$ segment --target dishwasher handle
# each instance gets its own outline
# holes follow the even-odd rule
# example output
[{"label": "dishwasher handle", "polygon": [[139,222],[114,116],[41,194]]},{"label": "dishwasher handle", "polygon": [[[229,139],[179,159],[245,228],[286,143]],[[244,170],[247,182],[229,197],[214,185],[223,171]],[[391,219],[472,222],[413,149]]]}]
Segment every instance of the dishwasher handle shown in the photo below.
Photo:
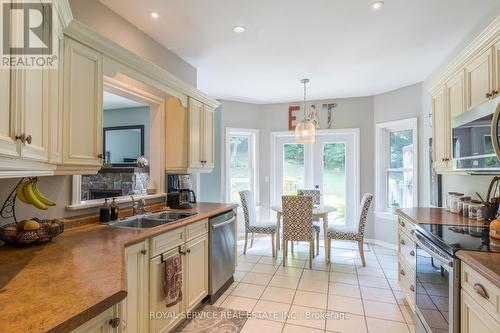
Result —
[{"label": "dishwasher handle", "polygon": [[232,218],[228,220],[217,224],[213,224],[212,227],[213,229],[217,229],[229,224],[233,223],[236,219],[236,217],[232,217]]}]

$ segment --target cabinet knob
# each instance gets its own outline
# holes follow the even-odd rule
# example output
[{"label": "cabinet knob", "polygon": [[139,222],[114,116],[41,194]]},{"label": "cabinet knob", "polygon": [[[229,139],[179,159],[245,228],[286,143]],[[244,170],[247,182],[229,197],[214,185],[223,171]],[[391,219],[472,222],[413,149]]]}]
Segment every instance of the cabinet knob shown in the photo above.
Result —
[{"label": "cabinet knob", "polygon": [[411,256],[415,256],[415,254],[414,250],[411,250],[410,253]]},{"label": "cabinet knob", "polygon": [[493,90],[492,93],[492,97],[496,97],[494,96],[498,95],[498,91],[497,90]]},{"label": "cabinet knob", "polygon": [[487,97],[485,98],[490,98],[494,95],[492,93],[488,92],[487,92],[485,96]]},{"label": "cabinet knob", "polygon": [[405,227],[405,223],[402,221],[400,221],[400,225],[401,227]]},{"label": "cabinet knob", "polygon": [[18,140],[22,142],[23,143],[27,142],[26,141],[26,136],[24,133],[20,135],[16,135],[15,137],[16,141]]},{"label": "cabinet knob", "polygon": [[32,136],[30,135],[29,134],[26,138],[26,142],[27,144],[31,144],[32,142]]},{"label": "cabinet knob", "polygon": [[413,292],[415,292],[415,288],[412,284],[409,289]]},{"label": "cabinet knob", "polygon": [[404,240],[401,240],[400,243],[401,245],[405,245],[405,244]]},{"label": "cabinet knob", "polygon": [[109,325],[113,328],[118,328],[118,325],[119,327],[121,321],[119,317],[111,319],[109,321]]},{"label": "cabinet knob", "polygon": [[401,269],[400,272],[401,275],[404,276],[405,276],[405,273],[403,269]]},{"label": "cabinet knob", "polygon": [[104,159],[104,155],[101,153],[97,155],[98,158],[103,159]]},{"label": "cabinet knob", "polygon": [[190,248],[186,249],[187,254],[188,253],[192,252],[191,251]]},{"label": "cabinet knob", "polygon": [[486,299],[489,299],[489,295],[488,294],[484,288],[480,283],[475,283],[473,287],[477,294],[478,294],[482,297]]},{"label": "cabinet knob", "polygon": [[140,251],[141,254],[146,255],[147,254],[147,250],[144,249]]}]

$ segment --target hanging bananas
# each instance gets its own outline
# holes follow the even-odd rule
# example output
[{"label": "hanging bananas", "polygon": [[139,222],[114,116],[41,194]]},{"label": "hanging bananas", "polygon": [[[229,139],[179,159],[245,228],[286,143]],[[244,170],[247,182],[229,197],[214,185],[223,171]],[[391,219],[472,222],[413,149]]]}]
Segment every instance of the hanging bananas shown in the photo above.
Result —
[{"label": "hanging bananas", "polygon": [[55,202],[49,199],[43,195],[40,191],[37,186],[37,178],[21,182],[16,189],[16,194],[17,198],[24,203],[32,205],[41,210],[47,210],[48,206],[55,206],[56,204]]}]

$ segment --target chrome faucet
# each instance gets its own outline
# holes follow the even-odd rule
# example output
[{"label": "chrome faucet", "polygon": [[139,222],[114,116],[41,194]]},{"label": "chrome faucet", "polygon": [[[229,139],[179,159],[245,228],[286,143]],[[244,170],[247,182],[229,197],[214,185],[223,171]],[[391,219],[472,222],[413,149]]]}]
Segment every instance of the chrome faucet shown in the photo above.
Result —
[{"label": "chrome faucet", "polygon": [[141,215],[147,212],[145,200],[142,198],[137,201],[136,201],[132,195],[131,194],[132,203],[133,215]]}]

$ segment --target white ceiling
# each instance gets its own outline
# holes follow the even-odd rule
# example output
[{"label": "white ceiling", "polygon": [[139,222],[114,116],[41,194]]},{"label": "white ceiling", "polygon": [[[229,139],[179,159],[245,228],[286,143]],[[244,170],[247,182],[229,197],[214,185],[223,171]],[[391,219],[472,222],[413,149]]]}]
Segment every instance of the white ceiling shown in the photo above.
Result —
[{"label": "white ceiling", "polygon": [[[217,98],[263,103],[293,101],[302,99],[301,77],[311,78],[308,94],[311,99],[319,99],[373,95],[425,80],[488,12],[498,9],[498,0],[385,0],[385,7],[378,11],[371,10],[366,0],[132,0],[101,0],[104,4],[193,65],[198,69],[198,88]],[[231,31],[234,25],[242,25],[247,29],[242,35]],[[152,11],[159,12],[159,18],[155,20],[148,15]]]},{"label": "white ceiling", "polygon": [[103,93],[103,109],[106,110],[117,109],[137,107],[141,107],[148,106],[147,104],[141,103],[135,101],[115,94],[105,91]]}]

